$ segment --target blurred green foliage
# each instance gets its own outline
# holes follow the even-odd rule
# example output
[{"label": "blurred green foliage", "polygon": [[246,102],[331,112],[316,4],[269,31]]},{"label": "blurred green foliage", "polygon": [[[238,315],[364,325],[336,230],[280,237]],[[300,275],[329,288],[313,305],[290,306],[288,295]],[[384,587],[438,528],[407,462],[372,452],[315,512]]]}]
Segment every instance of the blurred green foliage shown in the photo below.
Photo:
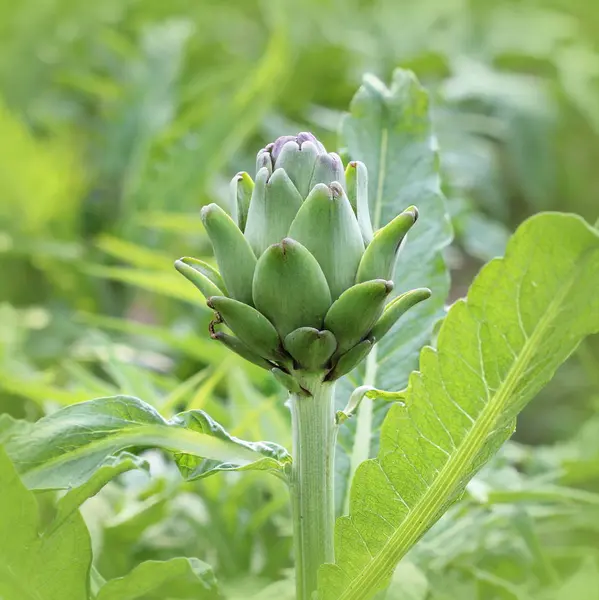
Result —
[{"label": "blurred green foliage", "polygon": [[[0,0],[0,413],[34,419],[65,404],[120,392],[139,396],[169,416],[184,408],[205,408],[236,435],[288,444],[289,432],[284,396],[271,379],[210,343],[206,331],[209,316],[192,287],[174,272],[171,261],[183,255],[208,257],[209,247],[199,219],[199,207],[214,200],[226,206],[228,178],[239,169],[253,170],[254,151],[278,135],[309,129],[334,148],[338,123],[365,71],[388,79],[394,66],[413,68],[432,94],[445,186],[457,236],[448,256],[454,279],[452,298],[461,296],[482,262],[502,253],[509,232],[528,215],[540,210],[573,211],[595,223],[599,215],[599,7],[590,0],[307,0],[301,4],[252,0],[208,1],[106,0],[94,4],[80,0]],[[517,441],[484,474],[473,493],[434,529],[398,572],[398,578],[411,583],[412,598],[582,598],[580,591],[597,585],[597,504],[575,493],[599,491],[599,424],[595,416],[599,393],[599,342],[590,338],[521,418]],[[97,569],[105,578],[120,576],[144,559],[196,556],[212,564],[232,596],[243,598],[286,576],[291,565],[287,493],[281,484],[258,474],[233,475],[185,485],[157,454],[152,454],[152,482],[130,473],[85,505],[84,513],[93,536]],[[272,597],[284,598],[286,584],[278,582]]]}]

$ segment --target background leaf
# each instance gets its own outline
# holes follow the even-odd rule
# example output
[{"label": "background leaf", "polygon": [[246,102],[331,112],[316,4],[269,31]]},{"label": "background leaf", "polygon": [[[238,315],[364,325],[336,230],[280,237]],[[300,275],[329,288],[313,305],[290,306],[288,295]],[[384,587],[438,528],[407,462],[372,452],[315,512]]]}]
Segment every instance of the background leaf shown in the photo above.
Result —
[{"label": "background leaf", "polygon": [[[430,340],[433,325],[440,318],[449,289],[449,276],[440,251],[450,243],[452,234],[440,185],[436,140],[432,132],[428,95],[411,72],[399,69],[394,74],[390,88],[369,74],[352,100],[349,114],[343,118],[341,133],[351,158],[365,163],[368,169],[370,211],[375,230],[386,224],[411,204],[417,206],[421,217],[407,236],[407,242],[400,255],[394,277],[394,296],[419,287],[430,287],[433,297],[410,310],[376,347],[369,356],[366,365],[339,383],[339,404],[345,403],[353,388],[365,384],[391,390],[401,390],[406,384],[409,373],[416,367],[419,349]],[[377,406],[377,414],[373,414],[372,400],[364,398],[358,416],[355,436],[352,426],[340,432],[340,445],[351,457],[352,473],[358,464],[370,456],[370,439],[377,432],[387,409],[382,403]],[[340,451],[338,470],[344,473],[339,477],[347,486],[347,472],[341,465],[347,461]],[[337,500],[342,502],[345,496],[339,488]]]},{"label": "background leaf", "polygon": [[162,600],[166,598],[188,600],[216,600],[222,597],[218,592],[213,572],[207,564],[195,558],[175,558],[165,562],[155,561],[148,561],[140,565],[124,577],[108,581],[100,590],[96,600]]},{"label": "background leaf", "polygon": [[578,217],[560,214],[543,214],[530,219],[520,227],[508,245],[506,257],[489,263],[474,281],[466,300],[457,302],[448,313],[438,336],[438,349],[425,348],[421,354],[420,371],[411,376],[404,405],[395,404],[383,424],[379,457],[361,464],[352,483],[350,516],[339,518],[336,531],[336,564],[321,568],[320,599],[368,599],[387,582],[395,565],[460,495],[468,481],[513,432],[515,418],[586,335],[599,331],[599,297],[593,292],[599,276],[599,233]]}]

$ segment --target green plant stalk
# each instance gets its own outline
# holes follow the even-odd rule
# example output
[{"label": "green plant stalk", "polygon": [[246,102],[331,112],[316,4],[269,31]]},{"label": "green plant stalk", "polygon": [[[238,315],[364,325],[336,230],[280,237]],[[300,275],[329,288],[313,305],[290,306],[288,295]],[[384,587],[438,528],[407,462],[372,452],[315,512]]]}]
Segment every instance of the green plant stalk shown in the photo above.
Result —
[{"label": "green plant stalk", "polygon": [[317,587],[317,573],[321,563],[334,561],[334,457],[337,427],[335,423],[334,399],[335,383],[322,381],[321,376],[313,376],[302,381],[302,385],[311,395],[290,394],[293,438],[293,464],[291,478],[291,493],[295,551],[297,600],[310,600]]}]

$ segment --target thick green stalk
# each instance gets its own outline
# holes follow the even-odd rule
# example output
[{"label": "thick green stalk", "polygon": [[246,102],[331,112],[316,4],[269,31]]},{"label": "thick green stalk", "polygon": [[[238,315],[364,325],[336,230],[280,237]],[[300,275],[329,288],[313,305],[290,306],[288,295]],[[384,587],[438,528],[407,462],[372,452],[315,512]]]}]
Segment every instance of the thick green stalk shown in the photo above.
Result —
[{"label": "thick green stalk", "polygon": [[293,464],[291,480],[291,489],[294,532],[297,600],[310,600],[317,587],[317,570],[322,563],[334,561],[334,458],[336,431],[334,404],[335,383],[325,382],[315,377],[302,382],[303,387],[311,392],[311,396],[291,394],[290,399],[293,435]]}]

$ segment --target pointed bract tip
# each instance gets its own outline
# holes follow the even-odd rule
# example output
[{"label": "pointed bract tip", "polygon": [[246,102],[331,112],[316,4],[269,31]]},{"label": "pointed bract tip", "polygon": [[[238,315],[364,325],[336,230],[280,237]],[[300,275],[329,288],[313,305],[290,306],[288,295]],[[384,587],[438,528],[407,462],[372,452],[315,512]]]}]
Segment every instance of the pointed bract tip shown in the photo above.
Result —
[{"label": "pointed bract tip", "polygon": [[175,261],[175,267],[178,269],[184,267],[192,267],[193,269],[193,265],[189,263],[193,263],[194,259],[192,257],[184,256]]},{"label": "pointed bract tip", "polygon": [[311,142],[315,144],[315,145],[319,143],[316,137],[310,132],[300,132],[296,137],[296,141],[300,147],[300,150],[304,142]]},{"label": "pointed bract tip", "polygon": [[214,310],[213,297],[214,296],[211,296],[206,299],[206,303],[208,307]]},{"label": "pointed bract tip", "polygon": [[294,245],[297,242],[291,238],[287,237],[282,239],[278,246],[280,246],[283,255],[285,255],[289,247]]},{"label": "pointed bract tip", "polygon": [[394,282],[390,280],[385,282],[385,287],[387,295],[388,294],[392,292],[394,288]]},{"label": "pointed bract tip", "polygon": [[340,197],[344,194],[342,185],[339,182],[335,181],[328,185],[332,195],[332,199]]},{"label": "pointed bract tip", "polygon": [[219,206],[215,203],[211,203],[201,208],[200,215],[202,221],[205,222],[207,218],[217,210],[219,209]]},{"label": "pointed bract tip", "polygon": [[410,206],[404,212],[412,214],[414,223],[418,220],[419,216],[419,212],[416,206]]}]

